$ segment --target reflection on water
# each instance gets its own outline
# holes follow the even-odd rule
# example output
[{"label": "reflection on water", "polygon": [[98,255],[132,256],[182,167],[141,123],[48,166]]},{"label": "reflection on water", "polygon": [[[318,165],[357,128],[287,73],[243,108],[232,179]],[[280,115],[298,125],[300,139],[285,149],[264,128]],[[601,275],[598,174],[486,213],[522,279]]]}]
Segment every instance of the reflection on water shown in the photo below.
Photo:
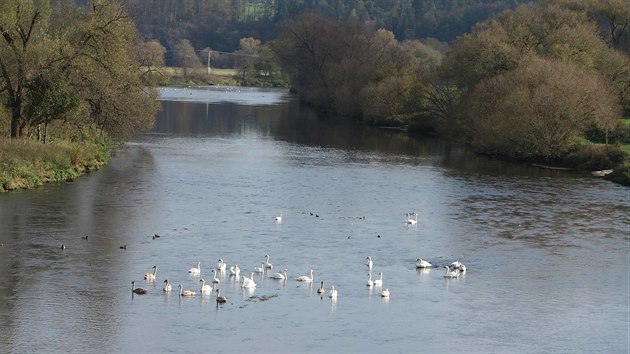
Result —
[{"label": "reflection on water", "polygon": [[[628,189],[583,174],[554,171],[482,158],[434,139],[416,139],[399,132],[358,126],[350,122],[319,118],[282,91],[230,90],[182,89],[171,95],[182,102],[164,100],[154,131],[121,148],[105,169],[71,183],[0,195],[0,279],[0,344],[8,352],[61,352],[196,351],[239,352],[261,349],[273,352],[417,352],[541,352],[628,352],[628,280],[628,273]],[[176,286],[199,291],[201,278],[186,271],[200,261],[202,278],[209,280],[219,258],[242,269],[240,278],[219,271],[217,286],[229,301],[217,307],[216,294],[179,298]],[[262,263],[266,254],[271,255],[275,272],[288,267],[289,281],[279,281],[255,272],[256,289],[242,289],[241,281]],[[445,266],[458,258],[468,265],[468,272],[456,279],[444,279]],[[373,277],[384,272],[384,287],[367,288],[366,255],[374,259]],[[406,226],[404,212],[418,211],[418,226]],[[315,286],[294,281],[314,268]],[[131,297],[130,281],[148,290],[146,295]],[[434,264],[434,269],[415,269],[418,256]],[[151,283],[141,278],[157,264],[157,280]],[[171,294],[161,291],[165,278],[174,285]],[[336,301],[328,298],[331,284],[340,291]],[[327,290],[322,296],[316,293],[322,279]],[[391,299],[381,298],[383,288],[391,290]],[[273,220],[282,211],[282,224]]]}]

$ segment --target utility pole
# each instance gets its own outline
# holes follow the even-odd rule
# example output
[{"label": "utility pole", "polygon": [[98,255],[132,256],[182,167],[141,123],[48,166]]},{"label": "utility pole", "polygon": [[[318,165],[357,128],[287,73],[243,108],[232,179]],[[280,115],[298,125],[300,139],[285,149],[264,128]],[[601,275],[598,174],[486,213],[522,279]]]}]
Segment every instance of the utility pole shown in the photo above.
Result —
[{"label": "utility pole", "polygon": [[208,75],[210,75],[210,71],[212,70],[210,67],[210,53],[212,53],[212,52],[209,48],[208,50]]}]

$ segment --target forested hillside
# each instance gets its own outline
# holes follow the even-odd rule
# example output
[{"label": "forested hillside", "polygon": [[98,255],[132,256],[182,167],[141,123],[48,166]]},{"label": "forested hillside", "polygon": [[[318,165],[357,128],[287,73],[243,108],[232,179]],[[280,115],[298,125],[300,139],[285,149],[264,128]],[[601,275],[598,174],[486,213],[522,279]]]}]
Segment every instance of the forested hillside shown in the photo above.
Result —
[{"label": "forested hillside", "polygon": [[382,27],[391,31],[399,40],[430,37],[446,42],[450,42],[471,29],[475,23],[496,15],[506,9],[514,9],[518,4],[530,2],[525,0],[175,0],[124,0],[140,32],[146,40],[157,39],[170,50],[180,39],[188,39],[197,51],[210,46],[214,50],[231,52],[237,50],[241,38],[253,37],[264,42],[275,37],[278,24],[291,19],[308,10],[315,11],[339,21],[355,18],[360,22],[370,22],[377,28]]}]

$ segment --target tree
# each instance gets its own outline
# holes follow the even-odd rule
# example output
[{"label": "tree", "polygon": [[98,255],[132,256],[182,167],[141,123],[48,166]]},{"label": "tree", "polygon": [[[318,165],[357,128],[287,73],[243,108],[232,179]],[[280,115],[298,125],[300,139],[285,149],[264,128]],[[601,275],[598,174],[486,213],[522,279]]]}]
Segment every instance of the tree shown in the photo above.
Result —
[{"label": "tree", "polygon": [[165,57],[166,49],[159,41],[155,40],[140,43],[138,56],[140,65],[148,67],[160,67],[165,65]]},{"label": "tree", "polygon": [[134,27],[120,3],[101,0],[92,1],[84,8],[68,7],[72,16],[65,15],[60,11],[67,8],[51,8],[47,1],[19,0],[2,0],[0,4],[0,31],[2,35],[0,42],[0,93],[7,109],[11,111],[11,137],[23,137],[31,126],[41,124],[46,125],[54,120],[65,120],[80,128],[95,127],[115,138],[122,138],[149,127],[158,108],[155,93],[141,82],[136,46],[137,35]]},{"label": "tree", "polygon": [[258,71],[256,65],[259,59],[261,41],[250,37],[240,39],[240,48],[237,52],[238,56],[237,67],[242,81],[244,85],[250,85],[254,83],[256,78],[258,75]]},{"label": "tree", "polygon": [[196,53],[194,48],[188,39],[184,39],[179,41],[175,47],[175,54],[178,65],[182,68],[184,77],[188,77],[188,73],[190,69],[198,68],[203,67]]},{"label": "tree", "polygon": [[485,80],[474,88],[474,92],[467,100],[468,114],[471,130],[471,141],[474,147],[481,151],[519,158],[536,158],[551,159],[559,157],[569,152],[573,142],[584,135],[589,128],[594,126],[603,127],[609,125],[619,112],[618,107],[615,103],[615,96],[611,94],[604,81],[598,75],[585,71],[578,66],[565,61],[534,59],[525,63],[516,69]]}]

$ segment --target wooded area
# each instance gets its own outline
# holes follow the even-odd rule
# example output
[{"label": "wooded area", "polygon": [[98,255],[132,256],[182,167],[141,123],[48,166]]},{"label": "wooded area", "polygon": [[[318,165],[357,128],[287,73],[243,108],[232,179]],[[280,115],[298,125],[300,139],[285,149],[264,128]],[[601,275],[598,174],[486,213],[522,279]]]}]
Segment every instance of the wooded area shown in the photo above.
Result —
[{"label": "wooded area", "polygon": [[30,129],[37,127],[37,137],[45,141],[47,128],[53,122],[66,126],[60,130],[79,134],[83,131],[92,130],[108,134],[112,138],[125,138],[150,127],[157,109],[156,94],[143,83],[136,55],[137,33],[124,8],[120,3],[98,0],[85,7],[78,7],[73,4],[57,4],[52,7],[48,1],[18,0],[2,0],[0,6],[0,92],[4,109],[1,113],[9,117],[11,137],[16,138],[35,133]]}]

